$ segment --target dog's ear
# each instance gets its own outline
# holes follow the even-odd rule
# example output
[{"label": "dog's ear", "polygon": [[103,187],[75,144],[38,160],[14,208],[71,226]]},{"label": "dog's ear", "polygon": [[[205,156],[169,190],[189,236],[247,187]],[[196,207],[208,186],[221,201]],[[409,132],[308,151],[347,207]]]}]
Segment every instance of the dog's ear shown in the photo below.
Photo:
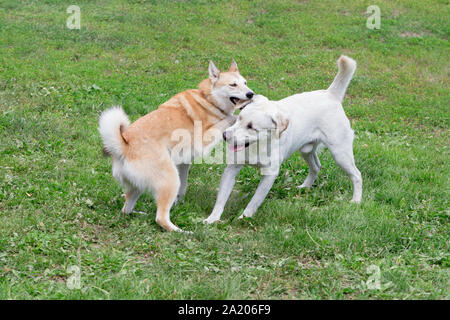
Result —
[{"label": "dog's ear", "polygon": [[220,70],[217,68],[213,62],[214,61],[210,61],[209,66],[209,77],[212,83],[214,83],[219,77]]},{"label": "dog's ear", "polygon": [[231,72],[239,72],[237,64],[235,60],[233,59],[229,69],[228,71]]},{"label": "dog's ear", "polygon": [[281,134],[286,130],[289,124],[289,119],[286,118],[282,113],[278,112],[275,118],[276,118],[276,122],[275,120],[276,126],[276,132],[277,138],[280,138]]}]

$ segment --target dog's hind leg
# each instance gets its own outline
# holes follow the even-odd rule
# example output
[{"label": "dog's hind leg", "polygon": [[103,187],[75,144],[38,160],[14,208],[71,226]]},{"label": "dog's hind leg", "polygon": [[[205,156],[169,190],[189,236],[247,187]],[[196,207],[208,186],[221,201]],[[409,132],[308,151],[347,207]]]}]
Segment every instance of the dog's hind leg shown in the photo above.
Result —
[{"label": "dog's hind leg", "polygon": [[165,148],[155,144],[151,153],[147,153],[143,158],[134,161],[130,164],[129,169],[137,183],[152,193],[157,206],[156,221],[161,227],[168,231],[182,231],[170,221],[170,210],[176,198],[180,185],[180,181],[177,169]]},{"label": "dog's hind leg", "polygon": [[182,231],[170,221],[170,210],[176,198],[180,185],[180,181],[177,170],[174,164],[171,162],[169,157],[168,157],[163,166],[156,168],[158,171],[158,178],[153,185],[157,205],[156,222],[163,228],[168,231]]},{"label": "dog's hind leg", "polygon": [[137,188],[131,186],[127,186],[126,188],[125,199],[125,203],[122,209],[122,213],[128,214],[132,212],[135,205],[139,197],[142,193],[142,191],[137,189]]},{"label": "dog's hind leg", "polygon": [[362,196],[362,179],[361,174],[355,164],[354,159],[352,143],[353,139],[349,139],[351,140],[344,143],[342,143],[331,145],[327,145],[333,157],[336,162],[349,176],[352,182],[353,186],[353,193],[352,202],[360,203]]},{"label": "dog's hind leg", "polygon": [[313,154],[314,155],[314,159],[316,167],[320,170],[321,166],[321,163],[317,154],[317,148],[315,147]]},{"label": "dog's hind leg", "polygon": [[190,164],[178,164],[177,167],[179,175],[180,183],[180,187],[174,204],[178,203],[184,196],[186,192],[187,186],[188,175],[190,166]]},{"label": "dog's hind leg", "polygon": [[307,177],[303,183],[300,187],[301,188],[310,188],[313,184],[317,177],[321,167],[321,165],[316,152],[316,146],[311,146],[313,145],[309,144],[300,149],[299,151],[303,158],[304,158],[308,165],[309,172]]}]

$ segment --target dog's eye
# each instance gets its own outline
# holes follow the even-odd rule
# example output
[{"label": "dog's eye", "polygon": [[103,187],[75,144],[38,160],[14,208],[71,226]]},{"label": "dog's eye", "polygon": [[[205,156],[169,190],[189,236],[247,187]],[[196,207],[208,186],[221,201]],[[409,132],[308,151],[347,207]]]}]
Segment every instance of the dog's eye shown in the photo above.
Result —
[{"label": "dog's eye", "polygon": [[247,126],[248,129],[253,129],[252,123],[250,121]]},{"label": "dog's eye", "polygon": [[247,81],[246,80],[244,84],[247,85]]},{"label": "dog's eye", "polygon": [[238,85],[235,83],[230,84],[231,87],[236,87]]}]

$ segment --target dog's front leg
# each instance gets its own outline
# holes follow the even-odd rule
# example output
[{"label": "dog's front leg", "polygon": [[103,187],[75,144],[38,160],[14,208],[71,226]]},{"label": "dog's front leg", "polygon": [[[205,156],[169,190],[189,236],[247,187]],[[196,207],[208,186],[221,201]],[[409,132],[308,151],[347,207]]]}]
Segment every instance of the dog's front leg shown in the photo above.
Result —
[{"label": "dog's front leg", "polygon": [[239,173],[243,166],[244,165],[238,165],[232,164],[227,166],[221,179],[219,191],[217,199],[213,210],[209,217],[202,222],[210,224],[219,220],[224,210],[225,205],[230,195],[235,183],[235,176]]},{"label": "dog's front leg", "polygon": [[224,131],[233,125],[236,121],[238,117],[239,116],[233,115],[235,114],[230,114],[219,122],[216,126],[218,129]]},{"label": "dog's front leg", "polygon": [[203,142],[202,157],[208,156],[217,145],[223,138],[223,132],[231,126],[233,125],[237,118],[237,116],[233,115],[229,115],[217,123],[211,128],[206,131],[203,136]]},{"label": "dog's front leg", "polygon": [[264,200],[271,188],[278,175],[278,174],[263,175],[255,193],[250,202],[245,209],[243,213],[239,218],[240,220],[244,217],[252,217]]}]

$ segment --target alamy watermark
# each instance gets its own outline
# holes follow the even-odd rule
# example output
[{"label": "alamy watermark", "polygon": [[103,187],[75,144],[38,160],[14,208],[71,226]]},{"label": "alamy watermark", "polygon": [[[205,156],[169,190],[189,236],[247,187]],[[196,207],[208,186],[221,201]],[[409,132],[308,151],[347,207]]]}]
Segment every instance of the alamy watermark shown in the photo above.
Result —
[{"label": "alamy watermark", "polygon": [[[375,5],[371,5],[367,7],[366,13],[370,15],[366,21],[366,27],[372,30],[376,29],[380,29],[381,25],[381,11],[379,6]],[[81,29],[81,8],[77,5],[70,5],[65,12],[71,14],[66,21],[66,25],[68,29]]]},{"label": "alamy watermark", "polygon": [[66,25],[68,29],[78,29],[78,31],[81,27],[81,11],[79,6],[75,5],[71,5],[67,8],[66,12],[70,14],[72,14],[67,18],[66,23]]},{"label": "alamy watermark", "polygon": [[368,7],[366,13],[370,15],[367,20],[366,22],[366,26],[367,28],[372,30],[376,29],[380,29],[381,25],[381,11],[378,5],[372,5]]},{"label": "alamy watermark", "polygon": [[75,265],[68,266],[67,273],[71,275],[67,278],[66,283],[67,288],[71,290],[76,289],[81,289],[81,272],[80,267]]},{"label": "alamy watermark", "polygon": [[370,275],[368,279],[365,283],[367,287],[367,289],[372,290],[380,290],[381,288],[381,270],[379,266],[375,265],[370,265],[367,269],[367,273],[370,274]]},{"label": "alamy watermark", "polygon": [[392,287],[393,283],[389,281],[387,282],[382,282],[382,278],[381,269],[378,265],[369,265],[366,270],[366,272],[369,276],[367,280],[362,282],[361,284],[363,289],[372,290],[377,290],[384,291]]}]

